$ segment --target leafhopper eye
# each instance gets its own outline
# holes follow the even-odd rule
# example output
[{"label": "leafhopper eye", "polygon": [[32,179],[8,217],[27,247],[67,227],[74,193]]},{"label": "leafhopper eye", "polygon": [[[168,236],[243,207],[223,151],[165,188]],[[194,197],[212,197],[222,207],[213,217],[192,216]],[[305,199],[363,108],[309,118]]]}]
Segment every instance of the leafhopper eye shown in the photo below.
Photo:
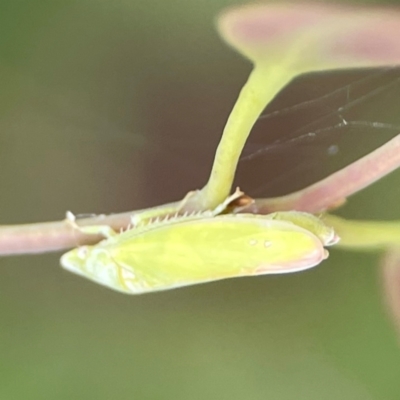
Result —
[{"label": "leafhopper eye", "polygon": [[88,246],[82,246],[77,249],[77,257],[82,260],[85,260],[87,256],[89,251]]}]

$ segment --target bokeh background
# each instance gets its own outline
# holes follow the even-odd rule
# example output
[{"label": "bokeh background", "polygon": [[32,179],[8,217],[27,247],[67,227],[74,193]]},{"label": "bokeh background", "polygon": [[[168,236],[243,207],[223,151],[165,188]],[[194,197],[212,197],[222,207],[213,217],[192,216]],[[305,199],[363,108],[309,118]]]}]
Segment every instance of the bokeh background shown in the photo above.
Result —
[{"label": "bokeh background", "polygon": [[[383,303],[379,255],[332,250],[330,259],[317,268],[299,274],[231,280],[145,296],[123,296],[59,269],[59,254],[0,258],[0,398],[5,400],[24,399],[247,399],[303,400],[324,399],[379,400],[400,399],[400,352],[398,340]],[[0,7],[0,220],[2,224],[23,223],[63,219],[66,209],[78,213],[108,213],[137,209],[179,199],[188,191],[205,183],[224,122],[251,65],[223,44],[214,29],[215,17],[224,7],[240,3],[232,0],[158,0],[146,2],[137,0],[2,0]],[[352,198],[340,213],[351,218],[395,219],[400,213],[399,195],[400,173],[396,172]],[[399,114],[398,102],[385,100],[385,118]],[[354,135],[353,147],[358,148],[361,137]],[[373,111],[381,100],[367,106]]]}]

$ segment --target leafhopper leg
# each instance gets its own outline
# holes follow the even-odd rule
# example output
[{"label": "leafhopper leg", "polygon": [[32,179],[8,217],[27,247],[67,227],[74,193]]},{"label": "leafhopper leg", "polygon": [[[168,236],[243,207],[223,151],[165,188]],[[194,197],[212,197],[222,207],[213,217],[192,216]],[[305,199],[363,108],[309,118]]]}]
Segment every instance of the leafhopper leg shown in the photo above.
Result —
[{"label": "leafhopper leg", "polygon": [[118,234],[110,226],[106,225],[100,225],[86,226],[82,227],[77,224],[75,215],[71,212],[67,210],[65,222],[70,226],[75,229],[83,233],[87,234],[96,235],[100,235],[104,236],[107,240],[109,238],[114,237]]}]

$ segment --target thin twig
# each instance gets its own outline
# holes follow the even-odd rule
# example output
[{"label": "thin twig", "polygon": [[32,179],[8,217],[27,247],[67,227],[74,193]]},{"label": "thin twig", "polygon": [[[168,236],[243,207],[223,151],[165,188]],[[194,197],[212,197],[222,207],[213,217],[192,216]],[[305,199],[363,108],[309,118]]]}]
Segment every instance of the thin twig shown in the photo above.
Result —
[{"label": "thin twig", "polygon": [[[100,235],[90,234],[83,233],[67,220],[60,221],[17,225],[6,225],[0,226],[0,255],[32,254],[57,251],[87,244],[95,244],[104,238]],[[174,213],[179,209],[181,202],[176,202],[152,209],[140,210],[108,215],[102,215],[94,217],[76,220],[76,225],[81,226],[107,225],[117,232],[123,230],[132,225],[132,217],[133,215],[154,210],[165,210],[165,214]]]},{"label": "thin twig", "polygon": [[277,211],[295,210],[316,213],[322,212],[336,207],[344,203],[346,198],[370,185],[396,169],[400,166],[400,135],[398,135],[374,151],[324,179],[306,188],[288,195],[276,198],[262,199],[258,199],[252,204],[240,212],[249,212],[262,214],[266,214]]}]

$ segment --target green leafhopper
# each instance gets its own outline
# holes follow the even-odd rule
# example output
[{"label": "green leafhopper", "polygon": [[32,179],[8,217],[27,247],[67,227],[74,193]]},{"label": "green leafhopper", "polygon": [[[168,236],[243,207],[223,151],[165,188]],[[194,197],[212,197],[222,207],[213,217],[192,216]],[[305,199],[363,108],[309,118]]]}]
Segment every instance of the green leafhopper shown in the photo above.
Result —
[{"label": "green leafhopper", "polygon": [[113,235],[94,246],[82,246],[71,251],[62,256],[61,263],[64,268],[115,290],[131,294],[138,294],[174,288],[233,277],[250,276],[295,272],[311,268],[327,258],[328,253],[323,246],[334,244],[338,240],[332,229],[313,215],[297,212],[281,212],[268,215],[236,214],[214,215],[211,211],[187,216],[175,216],[159,221],[157,220],[121,233]]}]

